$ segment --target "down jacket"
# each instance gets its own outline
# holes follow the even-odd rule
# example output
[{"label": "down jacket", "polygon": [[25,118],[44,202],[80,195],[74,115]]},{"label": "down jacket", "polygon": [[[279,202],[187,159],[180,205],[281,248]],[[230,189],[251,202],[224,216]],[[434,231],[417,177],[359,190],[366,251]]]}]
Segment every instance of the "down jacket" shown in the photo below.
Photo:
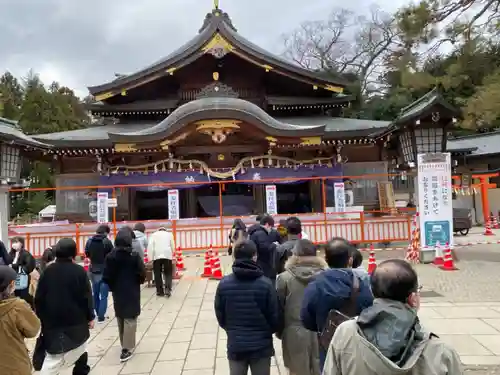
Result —
[{"label": "down jacket", "polygon": [[219,324],[226,332],[228,337],[227,346],[228,360],[243,360],[269,358],[274,355],[273,334],[278,331],[279,319],[278,300],[276,292],[269,279],[263,276],[263,272],[253,260],[236,260],[232,266],[233,274],[224,277],[218,286],[215,298],[215,312]]}]

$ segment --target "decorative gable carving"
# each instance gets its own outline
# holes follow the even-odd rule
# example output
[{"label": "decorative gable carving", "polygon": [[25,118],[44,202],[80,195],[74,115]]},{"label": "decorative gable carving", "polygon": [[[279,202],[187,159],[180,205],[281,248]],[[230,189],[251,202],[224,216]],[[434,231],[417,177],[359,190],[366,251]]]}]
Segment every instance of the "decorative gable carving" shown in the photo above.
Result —
[{"label": "decorative gable carving", "polygon": [[196,95],[196,99],[206,98],[211,97],[223,97],[238,98],[239,94],[229,86],[225,84],[218,81],[215,81],[201,89],[199,93]]}]

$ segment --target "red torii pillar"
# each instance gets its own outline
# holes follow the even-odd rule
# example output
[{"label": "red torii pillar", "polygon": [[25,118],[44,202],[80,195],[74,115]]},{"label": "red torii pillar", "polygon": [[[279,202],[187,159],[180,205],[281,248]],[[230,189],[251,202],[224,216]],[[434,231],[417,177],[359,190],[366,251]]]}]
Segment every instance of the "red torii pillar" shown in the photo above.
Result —
[{"label": "red torii pillar", "polygon": [[[496,173],[476,174],[472,174],[472,179],[479,179],[479,184],[473,184],[469,187],[475,189],[480,189],[482,206],[484,222],[485,224],[489,219],[490,209],[489,205],[488,190],[491,188],[495,188],[498,186],[493,183],[489,183],[489,178],[498,177],[500,173]],[[452,180],[461,180],[461,176],[452,176]],[[462,186],[453,184],[452,187],[454,189],[460,189]]]}]

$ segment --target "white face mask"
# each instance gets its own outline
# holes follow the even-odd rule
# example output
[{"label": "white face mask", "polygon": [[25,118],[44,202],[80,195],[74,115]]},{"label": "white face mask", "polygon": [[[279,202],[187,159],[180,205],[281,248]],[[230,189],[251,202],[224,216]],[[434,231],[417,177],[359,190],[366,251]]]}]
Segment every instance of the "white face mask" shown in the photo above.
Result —
[{"label": "white face mask", "polygon": [[21,243],[17,242],[12,244],[12,248],[17,251],[19,251],[22,247]]}]

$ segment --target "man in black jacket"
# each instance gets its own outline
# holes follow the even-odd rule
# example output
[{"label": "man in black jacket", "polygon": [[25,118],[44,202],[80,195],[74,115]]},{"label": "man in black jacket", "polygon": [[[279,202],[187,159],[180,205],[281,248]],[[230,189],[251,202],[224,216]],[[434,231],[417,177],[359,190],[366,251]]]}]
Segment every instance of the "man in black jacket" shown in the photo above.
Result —
[{"label": "man in black jacket", "polygon": [[123,227],[118,231],[115,241],[116,248],[113,251],[106,259],[103,275],[103,280],[110,288],[112,292],[116,319],[117,319],[120,343],[122,347],[122,351],[120,357],[120,361],[124,362],[131,358],[136,344],[136,339],[137,319],[140,314],[141,308],[141,284],[144,283],[146,276],[146,271],[143,259],[138,253],[133,251],[132,245],[133,239],[133,233],[128,227]]},{"label": "man in black jacket", "polygon": [[92,284],[95,310],[98,317],[98,323],[101,323],[105,321],[105,315],[107,310],[109,289],[108,285],[102,281],[102,275],[106,256],[113,250],[113,244],[108,238],[110,231],[109,225],[103,224],[98,227],[95,235],[86,242],[85,249],[85,256],[90,259],[90,276]]},{"label": "man in black jacket", "polygon": [[57,375],[64,369],[74,365],[73,375],[88,375],[90,371],[86,343],[90,336],[90,329],[94,327],[95,318],[91,288],[87,275],[83,268],[74,262],[77,252],[77,247],[74,240],[67,238],[62,238],[55,247],[56,259],[55,263],[50,265],[40,277],[35,298],[35,306],[36,312],[42,323],[43,342],[47,354],[42,367],[40,375]]},{"label": "man in black jacket", "polygon": [[279,242],[279,233],[274,230],[274,220],[270,215],[266,214],[261,217],[260,226],[251,227],[248,232],[250,240],[254,242],[257,248],[257,263],[261,268],[265,276],[269,278],[274,283],[276,278],[275,261],[275,255],[276,247]]},{"label": "man in black jacket", "polygon": [[246,375],[250,366],[252,375],[269,375],[271,358],[274,354],[273,339],[273,334],[278,331],[280,319],[278,305],[277,293],[269,279],[264,276],[262,271],[256,262],[257,254],[257,249],[253,241],[245,240],[235,246],[234,253],[235,260],[232,267],[233,273],[223,278],[217,288],[215,299],[215,312],[219,324],[226,332],[228,337],[227,346],[227,353],[230,369],[230,375]]}]

